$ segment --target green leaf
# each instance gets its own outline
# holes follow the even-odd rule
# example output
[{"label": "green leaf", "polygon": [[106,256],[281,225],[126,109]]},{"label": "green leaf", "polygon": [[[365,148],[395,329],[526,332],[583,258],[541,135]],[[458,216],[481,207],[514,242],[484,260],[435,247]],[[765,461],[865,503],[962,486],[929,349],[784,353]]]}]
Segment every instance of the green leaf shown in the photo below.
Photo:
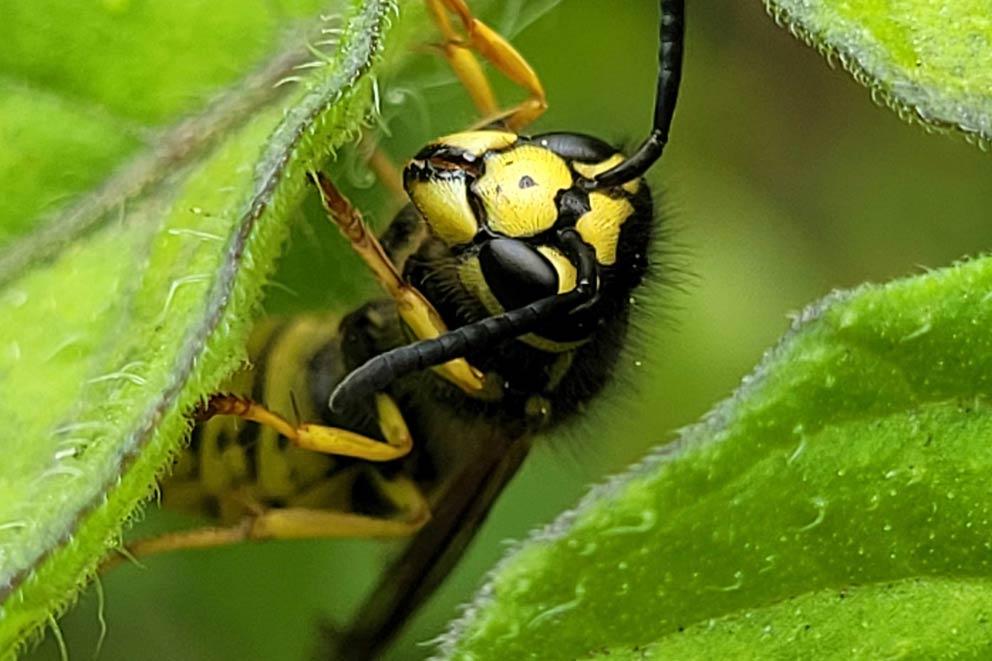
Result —
[{"label": "green leaf", "polygon": [[594,658],[627,659],[653,659],[722,658],[747,659],[790,658],[842,659],[859,658],[964,658],[985,656],[989,647],[992,588],[986,580],[925,577],[839,591],[831,590],[814,593],[720,619],[697,623],[653,645],[604,651],[592,654]]},{"label": "green leaf", "polygon": [[574,658],[607,650],[630,655],[646,645],[668,658],[767,658],[791,645],[788,656],[815,656],[824,649],[854,651],[866,659],[891,654],[959,653],[983,657],[990,643],[992,551],[992,401],[992,258],[983,258],[916,277],[832,296],[807,311],[734,396],[630,472],[593,491],[578,508],[535,536],[504,561],[450,637],[446,653],[452,658]]},{"label": "green leaf", "polygon": [[992,19],[987,2],[980,0],[959,0],[947,3],[937,3],[926,0],[823,0],[816,2],[801,0],[766,0],[767,7],[778,22],[826,55],[831,62],[838,62],[860,82],[871,89],[873,98],[895,110],[903,117],[939,129],[954,129],[983,145],[992,139]]},{"label": "green leaf", "polygon": [[[245,340],[264,287],[306,188],[305,172],[355,135],[372,101],[370,74],[393,8],[391,2],[349,0],[339,5],[343,33],[332,54],[300,84],[273,88],[307,52],[300,36],[289,53],[275,54],[237,88],[167,133],[93,192],[74,199],[47,224],[37,217],[39,196],[71,194],[99,181],[99,173],[67,179],[51,188],[33,189],[12,203],[3,224],[10,238],[19,235],[0,259],[0,411],[5,423],[0,439],[0,658],[10,656],[25,637],[65,606],[119,536],[122,524],[153,491],[156,476],[167,466],[189,424],[185,415],[243,361]],[[189,85],[158,85],[156,93],[136,98],[140,78],[98,74],[130,48],[129,39],[146,40],[173,20],[197,18],[160,7],[140,18],[144,31],[124,20],[108,20],[101,11],[133,18],[125,2],[108,2],[90,14],[49,28],[50,36],[65,38],[66,49],[99,55],[65,68],[65,53],[24,60],[0,56],[0,67],[13,76],[54,85],[62,95],[94,96],[100,102],[70,141],[80,155],[93,148],[106,169],[140,145],[126,130],[115,133],[100,112],[155,121],[175,113],[190,94],[208,90],[226,75],[231,62],[206,65],[205,50],[178,53],[177,69],[168,68],[171,49],[145,48],[136,67],[168,72]],[[23,92],[0,101],[4,130],[23,140],[23,150],[0,165],[29,181],[43,181],[38,172],[54,173],[55,164],[37,157],[38,169],[24,173],[21,168],[53,135],[39,115],[24,115],[48,102],[56,120],[64,122],[80,113],[20,82],[11,86]],[[211,4],[198,26],[187,26],[169,38],[215,40],[234,49],[244,36],[213,14],[224,9]],[[35,52],[40,34],[16,31],[15,50]],[[34,5],[12,13],[22,28],[42,12]],[[232,16],[244,15],[243,3],[229,2]]]}]

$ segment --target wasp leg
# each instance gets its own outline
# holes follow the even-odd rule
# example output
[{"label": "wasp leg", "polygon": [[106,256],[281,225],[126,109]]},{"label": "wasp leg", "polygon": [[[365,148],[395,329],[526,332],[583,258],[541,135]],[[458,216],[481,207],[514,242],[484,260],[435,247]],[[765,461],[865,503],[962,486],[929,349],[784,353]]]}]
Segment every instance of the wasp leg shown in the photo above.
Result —
[{"label": "wasp leg", "polygon": [[[445,324],[429,301],[416,289],[405,281],[374,234],[369,231],[360,214],[337,189],[327,176],[318,171],[310,174],[320,193],[323,204],[330,218],[338,227],[370,269],[382,287],[395,302],[400,315],[418,339],[433,339],[447,332]],[[439,374],[469,394],[480,392],[483,387],[483,375],[459,357],[436,367]]]},{"label": "wasp leg", "polygon": [[[473,16],[464,0],[427,0],[429,8],[445,40],[442,49],[445,57],[485,120],[483,124],[502,123],[512,130],[518,131],[538,118],[547,108],[546,94],[537,74],[520,53],[501,35],[481,21]],[[510,80],[527,91],[530,96],[514,107],[500,111],[489,83],[479,63],[470,49],[474,50],[491,63]],[[455,31],[447,15],[447,10],[458,16],[466,34],[465,39]]]},{"label": "wasp leg", "polygon": [[375,398],[378,422],[386,443],[366,436],[340,428],[311,424],[294,425],[278,414],[269,410],[262,405],[245,398],[229,395],[214,395],[198,417],[202,420],[218,415],[231,415],[270,427],[300,448],[326,454],[359,458],[371,461],[391,461],[405,456],[412,449],[412,438],[400,411],[392,398],[385,393],[376,393]]},{"label": "wasp leg", "polygon": [[135,559],[176,550],[213,548],[249,541],[275,539],[388,538],[407,537],[419,531],[431,518],[429,503],[413,481],[401,475],[387,480],[376,471],[371,471],[377,490],[398,512],[398,516],[392,518],[378,517],[360,514],[299,507],[260,509],[257,513],[246,517],[236,525],[228,527],[205,527],[165,534],[138,540],[129,544],[119,552],[105,558],[100,567],[100,572],[106,572],[128,559]]},{"label": "wasp leg", "polygon": [[453,28],[444,5],[439,0],[427,0],[428,7],[444,39],[441,49],[450,66],[469,95],[480,114],[485,117],[494,116],[499,113],[499,107],[490,84],[479,62],[469,47],[463,43],[461,37]]}]

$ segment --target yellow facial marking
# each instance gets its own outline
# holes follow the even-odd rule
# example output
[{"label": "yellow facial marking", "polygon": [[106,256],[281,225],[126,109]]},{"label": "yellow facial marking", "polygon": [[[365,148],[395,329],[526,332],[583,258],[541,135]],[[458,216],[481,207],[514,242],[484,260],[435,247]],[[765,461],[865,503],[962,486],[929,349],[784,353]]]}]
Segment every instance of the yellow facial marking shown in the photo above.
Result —
[{"label": "yellow facial marking", "polygon": [[502,131],[482,130],[478,131],[470,131],[453,134],[439,138],[435,143],[462,149],[472,154],[479,156],[490,150],[499,150],[511,146],[519,137],[514,133]]},{"label": "yellow facial marking", "polygon": [[[623,154],[617,153],[611,157],[598,163],[587,163],[573,162],[572,166],[580,175],[588,179],[592,179],[599,174],[608,170],[625,160]],[[634,195],[639,189],[641,184],[641,179],[636,179],[622,185],[623,189]]]},{"label": "yellow facial marking", "polygon": [[482,201],[487,214],[488,224],[494,230],[509,237],[523,237],[532,236],[552,227],[557,217],[555,198],[558,192],[571,186],[572,176],[564,161],[549,150],[531,145],[523,145],[509,151],[492,155],[485,160],[485,174],[475,183],[475,191]]},{"label": "yellow facial marking", "polygon": [[436,236],[449,245],[456,245],[470,242],[478,230],[477,222],[468,201],[468,194],[464,180],[451,178],[412,182],[408,186],[408,192],[412,201]]},{"label": "yellow facial marking", "polygon": [[636,194],[640,188],[643,180],[639,178],[622,184],[622,188],[626,191],[631,194]]},{"label": "yellow facial marking", "polygon": [[549,260],[557,272],[558,278],[558,293],[564,293],[574,289],[577,281],[577,272],[575,267],[568,259],[565,255],[555,248],[548,246],[538,246],[536,250]]},{"label": "yellow facial marking", "polygon": [[623,198],[614,198],[602,192],[593,192],[589,195],[591,210],[580,217],[576,224],[576,229],[585,241],[595,248],[597,261],[604,265],[615,264],[617,247],[622,224],[633,214],[633,208],[629,201]]},{"label": "yellow facial marking", "polygon": [[605,160],[597,163],[589,163],[573,162],[572,166],[579,174],[588,179],[592,179],[597,175],[617,165],[624,160],[623,154],[618,153]]}]

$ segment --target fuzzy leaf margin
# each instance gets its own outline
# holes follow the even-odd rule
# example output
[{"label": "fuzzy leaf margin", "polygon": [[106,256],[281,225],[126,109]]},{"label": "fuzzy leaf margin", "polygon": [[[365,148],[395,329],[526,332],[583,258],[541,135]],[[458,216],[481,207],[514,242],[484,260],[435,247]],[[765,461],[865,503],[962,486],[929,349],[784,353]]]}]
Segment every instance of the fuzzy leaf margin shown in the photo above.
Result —
[{"label": "fuzzy leaf margin", "polygon": [[144,174],[123,195],[132,195],[126,216],[118,223],[102,223],[85,236],[38,260],[8,270],[0,291],[0,341],[8,350],[0,355],[0,395],[4,395],[4,416],[19,433],[5,438],[5,465],[0,483],[0,657],[13,656],[29,635],[64,609],[91,575],[107,549],[118,543],[122,525],[153,492],[156,479],[176,451],[189,426],[187,413],[243,362],[245,341],[266,281],[287,234],[290,219],[306,191],[305,172],[355,136],[371,105],[371,70],[396,7],[391,0],[344,2],[345,26],[335,52],[300,87],[293,98],[256,111],[194,163],[173,163],[174,170],[147,192]]},{"label": "fuzzy leaf margin", "polygon": [[838,62],[862,84],[870,89],[874,100],[897,112],[903,119],[922,122],[926,126],[941,130],[950,129],[985,148],[992,139],[992,17],[984,0],[957,0],[953,2],[866,0],[766,0],[766,7],[776,22],[825,55],[831,63]]}]

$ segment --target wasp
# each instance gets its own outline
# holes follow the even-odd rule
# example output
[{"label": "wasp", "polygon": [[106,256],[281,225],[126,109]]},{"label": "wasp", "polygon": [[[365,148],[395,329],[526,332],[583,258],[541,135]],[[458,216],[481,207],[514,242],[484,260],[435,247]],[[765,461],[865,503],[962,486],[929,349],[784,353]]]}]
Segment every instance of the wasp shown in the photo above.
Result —
[{"label": "wasp", "polygon": [[[660,158],[667,143],[681,76],[685,0],[660,0],[659,67],[653,128],[631,155],[596,137],[563,131],[526,136],[523,131],[548,108],[543,87],[532,67],[508,41],[473,15],[464,0],[426,0],[443,40],[442,51],[484,119],[480,127],[429,141],[402,170],[402,186],[410,201],[378,237],[324,172],[309,174],[327,213],[386,293],[339,319],[314,314],[261,324],[248,347],[254,369],[227,393],[213,395],[203,407],[188,446],[162,487],[164,505],[210,515],[218,524],[136,541],[128,549],[134,555],[263,539],[312,538],[410,538],[338,644],[341,657],[369,658],[385,645],[450,570],[529,451],[534,436],[578,414],[611,378],[628,330],[631,296],[648,274],[657,222],[645,173]],[[526,100],[500,110],[478,56],[527,92]],[[291,411],[298,424],[277,411]]]}]

